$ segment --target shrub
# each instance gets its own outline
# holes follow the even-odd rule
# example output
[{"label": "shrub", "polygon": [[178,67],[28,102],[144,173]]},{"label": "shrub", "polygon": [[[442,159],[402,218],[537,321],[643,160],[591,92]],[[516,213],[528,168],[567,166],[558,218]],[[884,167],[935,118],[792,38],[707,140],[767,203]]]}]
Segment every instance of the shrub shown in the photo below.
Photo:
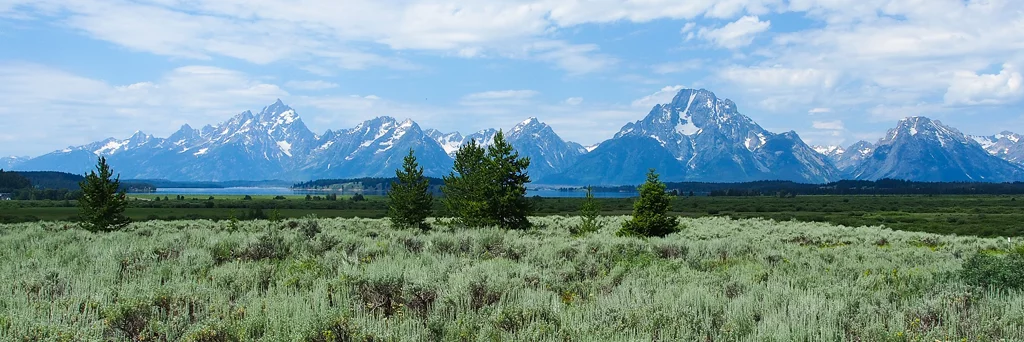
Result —
[{"label": "shrub", "polygon": [[1004,256],[991,255],[979,252],[964,261],[961,272],[961,276],[966,283],[975,286],[1002,289],[1024,289],[1024,246],[1020,246],[1010,253]]},{"label": "shrub", "polygon": [[[310,215],[305,217],[301,226],[301,230],[304,236],[311,239],[318,235],[321,231],[317,217],[314,215]],[[289,222],[289,226],[295,228],[291,223],[296,221]]]},{"label": "shrub", "polygon": [[273,259],[278,260],[283,259],[290,254],[290,246],[284,241],[283,237],[279,236],[274,229],[260,236],[257,240],[246,247],[239,256],[244,259],[254,261],[269,259]]},{"label": "shrub", "polygon": [[366,341],[373,341],[373,336],[368,336],[360,338],[361,333],[354,323],[350,322],[350,319],[346,317],[339,317],[328,323],[324,323],[303,339],[307,342],[343,342]]},{"label": "shrub", "polygon": [[577,226],[573,225],[569,226],[570,232],[573,235],[578,236],[597,231],[602,227],[598,221],[598,216],[600,212],[600,204],[594,199],[592,187],[588,186],[587,189],[586,196],[580,208],[581,224]]},{"label": "shrub", "polygon": [[236,334],[225,326],[217,325],[205,325],[187,336],[182,340],[189,342],[237,342],[242,340]]},{"label": "shrub", "polygon": [[127,338],[135,340],[139,340],[140,336],[146,329],[152,314],[150,306],[146,303],[139,301],[128,301],[106,309],[103,313],[103,317],[108,329],[114,334],[120,334]]}]

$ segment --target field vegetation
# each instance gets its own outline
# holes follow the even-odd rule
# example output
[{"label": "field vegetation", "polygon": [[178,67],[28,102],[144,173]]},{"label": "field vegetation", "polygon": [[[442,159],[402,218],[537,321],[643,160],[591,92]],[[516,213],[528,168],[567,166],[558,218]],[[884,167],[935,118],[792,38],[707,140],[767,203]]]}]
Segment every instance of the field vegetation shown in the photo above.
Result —
[{"label": "field vegetation", "polygon": [[[688,217],[768,218],[782,221],[823,222],[846,226],[881,225],[892,229],[949,234],[985,236],[1024,236],[1024,196],[1001,195],[941,196],[911,195],[891,195],[887,196],[799,196],[794,198],[762,197],[730,197],[684,196],[671,198],[669,214]],[[243,200],[244,196],[217,196],[211,201],[208,196],[188,195],[180,201],[171,194],[166,202],[163,196],[148,194],[129,194],[130,200],[126,215],[135,221],[153,220],[207,219],[216,220],[271,218],[276,211],[279,218],[299,218],[312,214],[322,217],[369,218],[384,218],[389,206],[385,196],[365,196],[366,201],[352,201],[349,196],[339,196],[337,201],[319,200],[305,200],[304,195],[288,196],[274,201],[274,196],[251,196],[253,200]],[[12,223],[45,220],[73,220],[79,213],[77,201],[66,201],[0,201],[0,222]],[[538,216],[561,215],[576,215],[586,199],[580,198],[528,198]],[[595,198],[601,215],[628,215],[632,213],[634,198]],[[444,212],[442,201],[434,201],[433,210],[436,215]]]},{"label": "field vegetation", "polygon": [[681,231],[657,239],[615,236],[628,217],[598,216],[600,230],[575,236],[568,229],[583,222],[577,217],[531,217],[531,230],[469,229],[428,219],[434,230],[396,229],[387,220],[307,218],[275,221],[205,220],[136,222],[121,231],[93,234],[64,221],[0,225],[0,316],[0,340],[37,341],[145,340],[150,341],[440,341],[517,340],[526,341],[953,341],[1024,340],[1024,295],[1020,288],[1024,251],[1002,238],[947,236],[870,227],[841,227],[820,223],[708,217],[679,219]]}]

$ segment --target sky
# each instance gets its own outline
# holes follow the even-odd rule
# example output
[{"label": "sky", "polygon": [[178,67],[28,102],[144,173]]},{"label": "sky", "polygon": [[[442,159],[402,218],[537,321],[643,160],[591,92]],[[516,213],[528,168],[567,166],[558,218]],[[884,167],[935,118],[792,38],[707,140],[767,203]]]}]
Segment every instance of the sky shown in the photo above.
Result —
[{"label": "sky", "polygon": [[164,138],[186,123],[194,127],[221,122],[245,110],[257,111],[279,99],[294,108],[313,132],[349,128],[379,115],[414,119],[421,127],[468,133],[490,127],[507,129],[530,116],[547,123],[564,139],[590,145],[610,138],[626,123],[644,118],[654,104],[668,102],[679,88],[705,88],[737,103],[739,111],[775,133],[794,130],[810,145],[848,145],[862,139],[876,141],[902,117],[924,115],[973,135],[990,135],[1006,130],[1024,133],[1024,0],[471,0],[0,0],[0,155],[34,156],[111,137],[126,138],[138,130]]}]

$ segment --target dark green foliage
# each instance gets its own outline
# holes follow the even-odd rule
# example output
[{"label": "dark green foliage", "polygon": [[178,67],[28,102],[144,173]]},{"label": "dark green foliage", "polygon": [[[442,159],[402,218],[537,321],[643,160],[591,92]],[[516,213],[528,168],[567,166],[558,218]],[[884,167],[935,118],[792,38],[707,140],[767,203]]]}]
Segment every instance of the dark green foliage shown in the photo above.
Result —
[{"label": "dark green foliage", "polygon": [[525,196],[526,192],[526,184],[530,182],[530,178],[526,171],[530,164],[529,157],[520,157],[518,152],[514,148],[504,137],[503,132],[499,131],[495,136],[492,145],[488,147],[487,155],[488,171],[494,192],[490,194],[489,205],[491,214],[501,227],[511,229],[525,229],[532,226],[526,217],[534,211]]},{"label": "dark green foliage", "polygon": [[671,199],[665,191],[665,185],[659,181],[658,176],[652,168],[647,175],[647,181],[639,188],[640,196],[634,203],[633,218],[625,223],[617,234],[623,236],[661,237],[678,231],[678,224],[677,217],[668,215]]},{"label": "dark green foliage", "polygon": [[[779,198],[772,196],[746,197],[712,197],[699,195],[692,197],[673,197],[669,214],[683,217],[722,216],[736,219],[762,218],[780,221],[823,222],[850,227],[883,225],[891,229],[923,232],[991,237],[1024,236],[1024,201],[1011,201],[1012,196],[973,195],[899,196],[799,196],[795,198]],[[302,196],[280,200],[257,197],[252,201],[243,201],[241,195],[233,198],[218,196],[216,201],[209,202],[189,195],[176,195],[177,201],[155,201],[133,200],[131,193],[125,215],[135,221],[158,219],[163,220],[198,219],[225,220],[233,208],[237,217],[242,217],[250,208],[261,207],[269,217],[274,209],[280,210],[280,219],[300,218],[312,214],[327,218],[340,217],[385,218],[388,210],[387,197],[366,195],[366,201],[303,201]],[[57,200],[0,201],[0,222],[7,223],[67,220],[78,220],[78,201],[61,197]],[[530,200],[536,211],[532,216],[577,216],[585,198],[535,198],[531,195]],[[601,216],[628,215],[633,211],[633,198],[602,198],[598,187],[594,187],[595,201],[601,205]],[[445,208],[441,200],[434,200],[433,213],[444,212]],[[17,191],[13,199],[21,199]]]},{"label": "dark green foliage", "polygon": [[351,201],[356,202],[364,201],[366,200],[363,194],[357,193],[350,198]]},{"label": "dark green foliage", "polygon": [[428,230],[425,220],[431,213],[433,198],[429,191],[429,182],[423,175],[424,169],[418,164],[411,148],[404,160],[402,169],[396,170],[397,180],[391,184],[391,190],[388,194],[389,202],[388,217],[394,225],[401,227],[418,227],[424,230]]},{"label": "dark green foliage", "polygon": [[1005,290],[1014,289],[1024,289],[1024,246],[1020,246],[1010,253],[1004,256],[991,255],[979,252],[965,260],[961,271],[961,275],[965,282],[972,285]]},{"label": "dark green foliage", "polygon": [[80,217],[83,228],[95,232],[117,230],[127,225],[131,221],[123,214],[128,204],[124,190],[118,191],[120,185],[119,176],[111,180],[113,173],[104,157],[100,157],[95,171],[90,172],[80,184],[83,195],[79,201],[80,207]]},{"label": "dark green foliage", "polygon": [[570,226],[570,233],[574,235],[581,235],[598,231],[601,227],[597,221],[601,209],[599,203],[594,199],[592,187],[588,186],[586,196],[584,199],[579,212],[582,221],[579,226]]},{"label": "dark green foliage", "polygon": [[525,196],[526,190],[525,185],[531,181],[526,171],[530,163],[529,158],[521,157],[504,137],[503,132],[499,131],[494,138],[493,144],[485,149],[474,141],[462,147],[457,153],[453,172],[444,178],[445,184],[442,188],[445,196],[443,201],[447,210],[462,224],[473,227],[498,226],[509,229],[525,229],[531,226],[527,218],[533,211],[531,204]]},{"label": "dark green foliage", "polygon": [[461,147],[456,153],[453,172],[449,176],[445,176],[442,191],[444,195],[442,201],[448,213],[454,216],[461,224],[472,227],[479,227],[497,224],[488,213],[488,189],[489,177],[487,173],[486,150],[473,139],[467,144]]},{"label": "dark green foliage", "polygon": [[81,175],[62,172],[48,171],[18,171],[16,173],[30,180],[34,187],[45,189],[77,189],[79,183],[85,178]]},{"label": "dark green foliage", "polygon": [[12,192],[13,190],[31,188],[32,184],[29,179],[15,172],[6,172],[0,168],[0,192]]},{"label": "dark green foliage", "polygon": [[118,335],[130,338],[138,338],[147,328],[152,312],[149,304],[139,301],[130,301],[126,303],[121,303],[105,310],[103,314],[107,327],[113,335]]},{"label": "dark green foliage", "polygon": [[348,318],[341,317],[336,319],[329,323],[324,324],[303,339],[308,342],[345,342],[368,341],[372,341],[372,338],[359,339],[360,332],[356,325],[350,322]]}]

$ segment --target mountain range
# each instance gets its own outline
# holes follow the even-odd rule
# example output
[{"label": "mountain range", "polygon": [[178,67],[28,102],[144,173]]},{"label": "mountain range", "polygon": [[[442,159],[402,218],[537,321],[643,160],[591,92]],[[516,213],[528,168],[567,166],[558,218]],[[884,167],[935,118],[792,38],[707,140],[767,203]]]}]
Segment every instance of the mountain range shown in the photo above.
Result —
[{"label": "mountain range", "polygon": [[0,157],[0,169],[5,170],[9,170],[13,167],[30,159],[32,159],[28,157],[12,156],[6,157]]},{"label": "mountain range", "polygon": [[[534,184],[561,185],[613,185],[642,183],[648,168],[655,168],[666,181],[737,182],[764,180],[788,180],[805,183],[823,183],[844,179],[874,179],[889,178],[930,181],[975,181],[996,182],[1024,180],[1024,139],[1010,131],[991,136],[967,136],[957,130],[925,117],[906,117],[876,143],[861,141],[847,147],[806,145],[796,132],[771,133],[740,112],[736,103],[703,89],[681,89],[669,103],[655,105],[643,119],[625,124],[612,138],[589,147],[561,139],[550,126],[532,117],[503,132],[520,154],[531,159],[529,171]],[[0,159],[0,169],[61,171],[81,174],[94,167],[97,156],[104,156],[122,178],[198,181],[253,180],[279,179],[292,181],[330,178],[391,177],[411,148],[429,177],[449,174],[457,148],[473,139],[487,146],[499,130],[487,129],[466,135],[421,128],[416,122],[383,116],[362,122],[354,127],[316,134],[308,129],[295,110],[278,100],[257,113],[245,111],[224,122],[196,129],[186,124],[165,139],[139,132],[124,140],[111,138],[85,145],[70,147],[33,158],[8,157]]]}]

